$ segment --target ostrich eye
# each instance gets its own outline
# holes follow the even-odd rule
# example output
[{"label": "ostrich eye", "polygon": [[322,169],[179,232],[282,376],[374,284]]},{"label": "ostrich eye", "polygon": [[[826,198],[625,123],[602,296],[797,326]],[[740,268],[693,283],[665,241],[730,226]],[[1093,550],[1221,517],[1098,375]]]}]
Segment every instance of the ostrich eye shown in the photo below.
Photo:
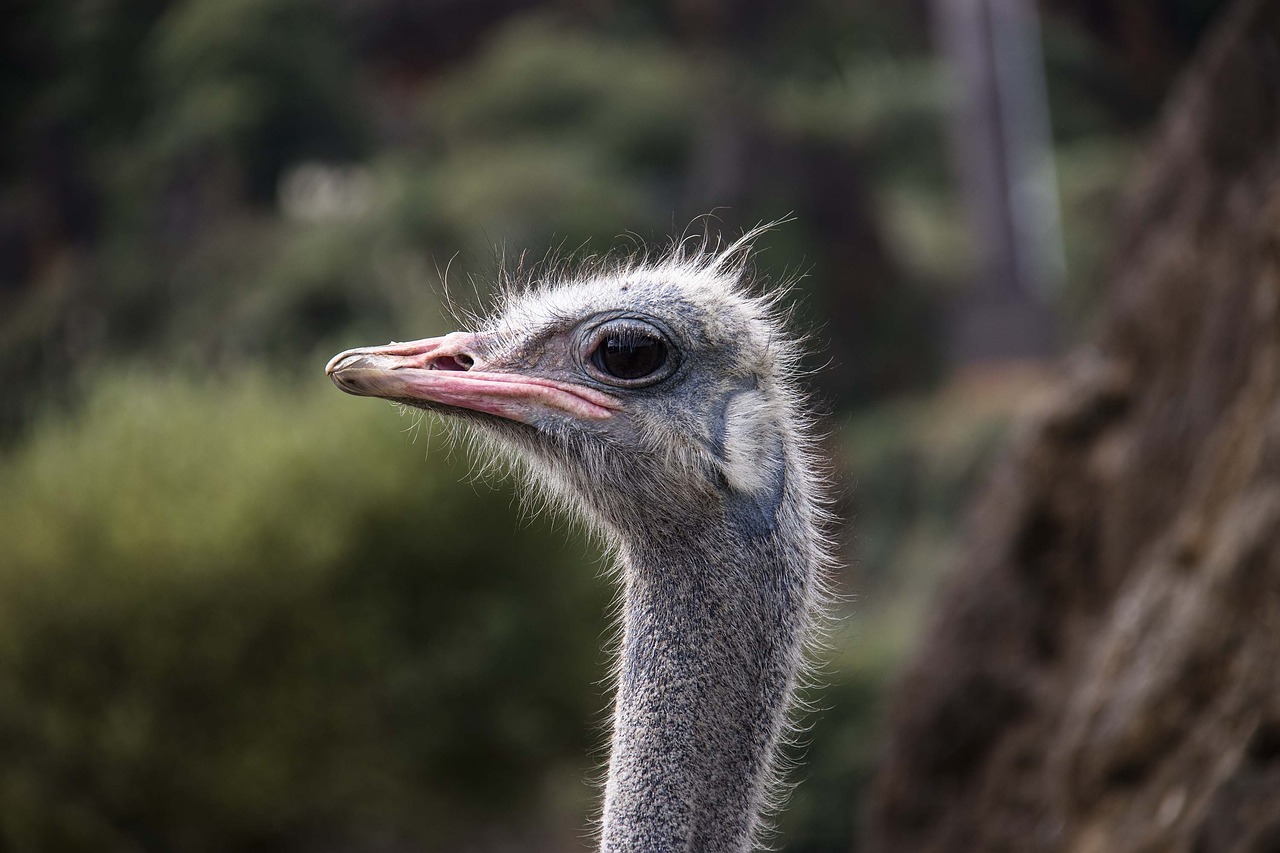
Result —
[{"label": "ostrich eye", "polygon": [[632,320],[623,320],[605,324],[597,329],[592,337],[586,360],[598,379],[626,387],[635,387],[651,384],[669,376],[675,367],[673,355],[667,342],[659,331],[645,323]]},{"label": "ostrich eye", "polygon": [[647,377],[662,367],[666,360],[667,353],[665,344],[658,339],[624,332],[609,335],[600,342],[593,354],[593,362],[600,370],[618,379],[633,380]]}]

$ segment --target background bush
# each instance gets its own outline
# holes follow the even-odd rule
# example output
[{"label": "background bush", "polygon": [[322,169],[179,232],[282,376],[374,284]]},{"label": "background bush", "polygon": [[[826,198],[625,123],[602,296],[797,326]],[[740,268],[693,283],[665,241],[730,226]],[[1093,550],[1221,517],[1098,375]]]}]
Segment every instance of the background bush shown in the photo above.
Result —
[{"label": "background bush", "polygon": [[[257,373],[226,384],[134,375],[104,377],[75,419],[51,423],[3,467],[0,488],[14,499],[0,506],[6,553],[0,575],[0,836],[12,850],[298,849],[323,839],[391,835],[441,846],[479,814],[500,816],[565,801],[564,786],[578,787],[595,743],[604,660],[597,644],[609,595],[594,554],[550,531],[546,519],[520,519],[507,489],[464,480],[469,469],[440,435],[411,444],[389,405],[351,405],[323,382],[281,390],[279,378]],[[585,789],[567,796],[572,807],[590,794]]]}]

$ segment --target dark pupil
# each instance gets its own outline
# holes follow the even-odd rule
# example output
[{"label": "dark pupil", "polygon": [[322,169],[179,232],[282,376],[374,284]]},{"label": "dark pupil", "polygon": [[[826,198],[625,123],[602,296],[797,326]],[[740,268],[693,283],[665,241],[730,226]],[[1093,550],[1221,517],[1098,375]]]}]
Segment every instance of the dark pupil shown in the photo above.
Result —
[{"label": "dark pupil", "polygon": [[667,355],[666,347],[662,341],[646,335],[622,332],[610,334],[597,348],[595,354],[596,365],[607,374],[620,379],[639,379],[651,374],[663,366]]}]

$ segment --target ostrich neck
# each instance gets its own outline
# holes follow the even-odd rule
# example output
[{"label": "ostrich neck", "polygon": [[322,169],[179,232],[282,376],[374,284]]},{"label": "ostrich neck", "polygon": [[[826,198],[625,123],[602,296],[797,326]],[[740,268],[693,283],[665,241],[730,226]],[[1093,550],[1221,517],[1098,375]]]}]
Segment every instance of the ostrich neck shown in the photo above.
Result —
[{"label": "ostrich neck", "polygon": [[651,540],[624,548],[625,601],[612,748],[605,800],[601,850],[607,853],[739,853],[748,849],[765,798],[772,757],[779,739],[801,650],[808,586],[812,569],[801,548],[787,547],[778,526],[763,535],[743,536],[733,531],[710,531],[704,536],[679,535],[680,545]]}]

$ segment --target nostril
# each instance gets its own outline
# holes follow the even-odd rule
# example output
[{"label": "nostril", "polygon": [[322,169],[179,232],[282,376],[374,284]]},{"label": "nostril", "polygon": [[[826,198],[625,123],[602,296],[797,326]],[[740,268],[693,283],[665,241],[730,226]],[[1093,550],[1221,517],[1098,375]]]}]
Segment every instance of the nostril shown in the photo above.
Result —
[{"label": "nostril", "polygon": [[432,360],[430,365],[430,369],[437,370],[460,371],[466,371],[471,369],[474,364],[474,359],[470,356],[464,353],[457,353],[459,354],[441,356]]}]

